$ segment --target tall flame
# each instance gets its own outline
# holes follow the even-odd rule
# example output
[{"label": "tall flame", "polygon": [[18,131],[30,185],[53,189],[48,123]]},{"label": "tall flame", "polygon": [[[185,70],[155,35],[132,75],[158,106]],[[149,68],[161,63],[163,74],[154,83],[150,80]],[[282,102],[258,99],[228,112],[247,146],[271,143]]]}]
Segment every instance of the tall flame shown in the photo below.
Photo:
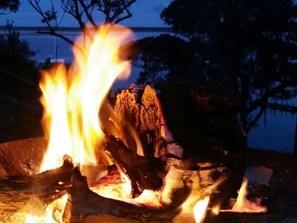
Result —
[{"label": "tall flame", "polygon": [[[68,70],[64,64],[59,64],[49,71],[43,71],[40,86],[43,94],[41,101],[45,109],[43,120],[45,132],[49,139],[48,149],[43,161],[40,171],[43,171],[61,166],[65,154],[71,156],[74,161],[83,164],[91,164],[95,165],[99,162],[96,158],[95,150],[96,146],[104,136],[98,114],[104,100],[111,86],[117,77],[126,77],[130,72],[130,61],[124,61],[119,58],[119,51],[121,44],[131,36],[131,31],[125,28],[106,24],[97,32],[92,41],[86,41],[83,36],[78,39],[76,43],[83,52],[74,47],[75,63]],[[196,222],[203,222],[209,202],[211,191],[223,180],[221,180],[204,191],[200,191],[199,185],[194,185],[190,196],[182,205],[181,215],[176,216],[173,222],[179,222],[183,219],[183,215],[188,216]],[[52,203],[53,207],[48,207],[47,219],[42,218],[40,222],[51,222],[55,213],[56,206],[65,206],[65,201],[67,198],[63,197],[61,204],[56,204]],[[160,204],[152,191],[146,191],[147,196],[141,198],[143,202],[150,202],[158,207]],[[27,223],[32,222],[36,222],[36,216],[27,216]],[[104,160],[106,155],[102,153],[100,158]],[[125,185],[117,191],[126,190]],[[127,197],[123,196],[121,198],[127,200]],[[109,193],[106,188],[104,192]],[[109,197],[106,193],[102,195]],[[115,197],[112,193],[110,197]]]},{"label": "tall flame", "polygon": [[101,27],[94,37],[93,41],[85,42],[81,36],[76,43],[84,50],[83,53],[75,48],[74,51],[76,61],[74,65],[67,71],[64,64],[60,64],[49,71],[43,71],[40,86],[43,94],[41,101],[45,109],[43,117],[43,121],[46,133],[49,137],[49,146],[40,171],[56,167],[62,165],[62,159],[64,154],[70,155],[74,161],[83,164],[97,164],[96,156],[94,149],[97,143],[102,139],[103,135],[98,114],[100,107],[110,88],[117,77],[127,76],[130,72],[130,61],[122,61],[119,57],[119,49],[122,43],[128,39],[132,32],[126,28],[115,28],[113,25],[107,24]]}]

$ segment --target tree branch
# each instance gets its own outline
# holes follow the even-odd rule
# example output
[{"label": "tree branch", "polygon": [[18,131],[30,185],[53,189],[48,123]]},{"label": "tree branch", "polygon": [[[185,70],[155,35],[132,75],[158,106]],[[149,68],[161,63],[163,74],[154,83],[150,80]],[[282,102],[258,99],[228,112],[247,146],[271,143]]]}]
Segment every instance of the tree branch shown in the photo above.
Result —
[{"label": "tree branch", "polygon": [[[64,11],[64,15],[68,14],[75,19],[83,33],[84,37],[85,37],[91,41],[93,40],[93,35],[90,29],[86,29],[86,24],[83,19],[85,15],[87,19],[94,28],[94,29],[98,29],[98,25],[92,16],[92,10],[96,9],[101,12],[105,15],[105,22],[117,23],[132,16],[131,12],[129,11],[129,7],[137,0],[119,0],[115,1],[103,0],[96,0],[88,2],[83,0],[62,0],[61,2],[62,10]],[[57,21],[56,13],[53,0],[50,0],[51,5],[51,9],[47,11],[43,10],[40,5],[41,0],[26,0],[41,17],[43,21],[49,29],[48,34],[58,37],[62,39],[71,45],[76,48],[85,56],[85,50],[73,41],[60,33],[55,30],[60,23],[50,24],[54,21]],[[126,13],[122,16],[120,15]]]},{"label": "tree branch", "polygon": [[258,99],[252,102],[250,106],[248,107],[247,112],[247,116],[253,112],[256,108],[260,107],[260,110],[256,117],[248,123],[247,122],[246,131],[247,134],[250,130],[257,122],[262,115],[266,108],[266,105],[269,99],[269,98],[278,93],[280,93],[287,87],[291,86],[292,84],[292,79],[288,79],[283,81],[278,85],[269,90],[269,89],[265,91],[265,93]]},{"label": "tree branch", "polygon": [[[131,5],[135,3],[137,1],[135,0],[131,0],[126,3],[125,1],[126,0],[122,1],[122,8],[120,4],[118,9],[117,13],[116,13],[111,17],[111,21],[116,22],[114,23],[118,23],[126,19],[131,17],[132,15],[132,14],[129,9]],[[122,15],[124,11],[125,12],[128,14],[122,17],[120,17],[121,13]]]},{"label": "tree branch", "polygon": [[288,79],[283,81],[282,80],[281,84],[277,85],[277,86],[270,89],[271,90],[266,90],[266,92],[258,99],[253,102],[252,103],[249,107],[247,113],[248,114],[249,114],[254,111],[257,107],[261,106],[261,105],[266,103],[270,97],[278,93],[280,93],[286,88],[292,85],[292,79]]},{"label": "tree branch", "polygon": [[98,27],[98,26],[91,15],[88,10],[88,8],[83,0],[78,0],[82,7],[85,13],[85,14],[92,25],[96,30]]}]

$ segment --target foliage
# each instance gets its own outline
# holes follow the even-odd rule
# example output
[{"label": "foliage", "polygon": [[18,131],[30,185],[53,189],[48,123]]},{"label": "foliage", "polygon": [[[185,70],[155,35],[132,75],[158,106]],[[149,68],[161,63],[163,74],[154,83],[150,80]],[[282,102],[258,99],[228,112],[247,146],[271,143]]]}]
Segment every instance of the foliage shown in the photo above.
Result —
[{"label": "foliage", "polygon": [[[147,40],[143,45],[148,44],[156,48],[160,47],[160,53],[151,49],[139,53],[137,60],[143,57],[146,64],[142,66],[150,67],[154,65],[145,58],[149,56],[164,64],[162,71],[153,71],[142,74],[141,81],[153,80],[161,74],[169,81],[176,80],[190,88],[203,89],[202,94],[226,96],[240,102],[240,116],[246,134],[262,114],[269,99],[279,97],[291,97],[296,96],[297,75],[296,75],[297,65],[295,61],[297,57],[297,25],[296,21],[297,13],[297,5],[290,0],[242,0],[238,1],[228,0],[175,0],[162,12],[161,16],[165,23],[171,26],[175,36],[185,43],[183,49],[175,46],[176,39],[172,37],[167,37],[166,45],[172,45],[170,57],[176,56],[176,62],[169,65],[169,60],[164,58],[164,52],[159,38]],[[258,115],[252,116],[256,109],[260,107]],[[179,64],[179,60],[186,61],[184,67]]]},{"label": "foliage", "polygon": [[8,14],[8,13],[12,12],[16,12],[18,9],[20,4],[20,0],[1,0],[0,3],[0,15]]},{"label": "foliage", "polygon": [[[5,34],[0,35],[0,50],[1,70],[8,70],[13,73],[20,75],[24,77],[27,69],[31,71],[35,70],[35,62],[31,59],[35,54],[35,52],[31,51],[27,42],[20,39],[19,33],[15,30],[13,26],[13,22],[7,21]],[[26,69],[23,68],[26,67]]]},{"label": "foliage", "polygon": [[29,49],[28,43],[21,39],[19,33],[14,30],[13,23],[8,21],[6,32],[0,35],[0,59],[1,63],[0,68],[0,133],[0,141],[17,139],[18,138],[30,137],[38,131],[41,133],[39,121],[40,123],[41,108],[39,102],[40,91],[38,85],[38,72],[34,62],[31,58],[34,56],[34,52]]},{"label": "foliage", "polygon": [[[141,60],[136,60],[137,58],[134,59],[134,64],[137,66],[142,67],[142,71],[138,80],[138,82],[143,83],[149,83],[158,80],[174,78],[178,78],[178,74],[172,74],[179,72],[183,69],[183,74],[191,72],[186,68],[190,68],[194,58],[190,59],[191,49],[187,43],[181,39],[171,36],[167,34],[163,34],[156,38],[152,37],[145,38],[136,42],[132,43],[129,47],[133,49],[133,55],[141,56]],[[164,71],[168,70],[172,71],[170,76],[165,72]],[[176,52],[184,52],[184,55],[180,55]]]}]

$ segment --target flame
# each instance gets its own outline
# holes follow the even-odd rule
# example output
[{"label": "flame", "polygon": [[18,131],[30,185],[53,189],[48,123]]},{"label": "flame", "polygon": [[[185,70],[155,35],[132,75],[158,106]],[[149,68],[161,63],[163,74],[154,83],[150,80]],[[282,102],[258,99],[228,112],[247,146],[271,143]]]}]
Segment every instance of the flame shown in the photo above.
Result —
[{"label": "flame", "polygon": [[93,187],[92,190],[101,196],[113,199],[121,200],[127,202],[129,202],[135,204],[144,204],[148,206],[149,205],[153,207],[161,207],[161,205],[158,199],[157,200],[156,192],[151,190],[144,190],[141,194],[141,195],[136,198],[131,199],[131,182],[129,178],[123,173],[120,173],[122,179],[122,183],[111,184],[113,185],[110,184],[106,186],[102,185],[99,185],[99,187]]},{"label": "flame", "polygon": [[[41,101],[45,109],[43,120],[46,134],[49,138],[48,149],[43,161],[40,171],[42,171],[60,166],[63,161],[62,159],[64,154],[71,156],[74,161],[83,164],[97,164],[96,155],[94,150],[97,144],[104,136],[98,114],[100,107],[112,84],[117,77],[126,77],[130,72],[130,61],[121,61],[119,58],[119,49],[122,43],[131,35],[131,31],[125,28],[115,30],[114,26],[106,24],[101,27],[92,41],[83,41],[82,37],[78,38],[77,44],[84,49],[84,53],[75,49],[73,50],[75,55],[75,62],[67,72],[64,64],[58,65],[49,71],[43,71],[40,86],[43,94]],[[104,161],[108,162],[107,156],[102,153],[100,158]]]},{"label": "flame", "polygon": [[240,189],[238,193],[238,195],[237,200],[232,209],[233,212],[237,212],[258,213],[266,212],[267,211],[266,207],[264,207],[257,203],[251,201],[246,198],[247,192],[248,179],[244,178]]},{"label": "flame", "polygon": [[[63,158],[65,154],[69,155],[75,163],[79,163],[83,165],[96,165],[102,162],[110,162],[106,155],[102,151],[97,161],[98,155],[95,149],[104,136],[98,114],[101,106],[114,81],[118,78],[125,78],[129,76],[130,72],[130,61],[124,61],[120,59],[119,50],[122,44],[131,36],[132,32],[127,28],[115,26],[111,24],[105,24],[99,30],[94,33],[94,37],[91,41],[83,39],[83,34],[75,43],[84,51],[80,51],[74,48],[75,62],[68,70],[64,64],[58,64],[48,71],[43,71],[41,76],[40,87],[43,94],[40,100],[44,107],[43,122],[45,133],[49,141],[47,150],[40,168],[40,172],[61,166],[63,162]],[[55,210],[59,207],[64,207],[68,196],[60,201],[60,199],[54,201],[46,208],[47,216],[26,215],[26,222],[62,222],[60,217],[55,217]]]},{"label": "flame", "polygon": [[180,222],[185,221],[189,222],[202,223],[205,217],[210,198],[210,195],[204,196],[206,197],[201,197],[202,194],[198,192],[198,194],[193,194],[191,193],[190,197],[182,204],[181,208],[181,213],[175,217],[173,222],[176,223]]},{"label": "flame", "polygon": [[[23,211],[24,213],[24,219],[26,223],[62,223],[62,217],[64,210],[68,198],[67,194],[54,201],[44,209],[44,204],[38,198],[32,199],[30,201],[24,209],[20,211],[21,216]],[[34,212],[34,214],[32,214],[32,209]],[[27,213],[30,212],[30,214]]]},{"label": "flame", "polygon": [[160,207],[162,206],[157,198],[156,193],[155,191],[149,190],[144,190],[140,196],[136,198],[132,199],[130,196],[131,185],[128,183],[124,182],[122,183],[115,184],[113,185],[103,186],[91,188],[94,192],[104,197],[123,201],[135,204],[145,204],[146,206],[157,207],[155,208]]},{"label": "flame", "polygon": [[203,221],[205,216],[206,210],[207,209],[210,197],[208,196],[203,199],[198,201],[195,205],[193,211],[194,209],[194,214],[196,223],[204,222]]},{"label": "flame", "polygon": [[200,223],[204,220],[208,206],[211,194],[212,194],[214,189],[222,182],[223,182],[224,178],[223,177],[216,182],[214,182],[214,184],[204,188],[201,188],[199,183],[192,183],[192,184],[190,188],[191,190],[189,195],[187,199],[182,203],[181,208],[181,212],[175,217],[173,222],[176,223],[185,221],[187,222]]},{"label": "flame", "polygon": [[219,214],[220,212],[220,204],[217,204],[213,206],[211,210],[211,211],[215,216]]},{"label": "flame", "polygon": [[[131,36],[131,31],[125,28],[115,30],[113,25],[106,25],[101,27],[94,37],[93,41],[87,41],[81,37],[76,42],[83,50],[74,49],[75,63],[68,70],[64,64],[60,64],[47,71],[43,71],[40,86],[43,94],[41,101],[44,107],[43,123],[46,135],[49,139],[48,148],[41,166],[40,171],[44,171],[48,169],[52,169],[62,165],[64,154],[71,156],[74,162],[84,165],[97,165],[99,162],[95,149],[98,144],[104,135],[98,113],[107,94],[111,86],[116,79],[126,77],[130,72],[130,61],[123,61],[119,59],[119,49],[122,43]],[[218,184],[218,182],[206,191],[198,191],[202,188],[194,188],[190,196],[181,206],[183,215],[191,215],[191,218],[197,223],[203,221],[208,205],[211,192]],[[92,190],[105,197],[114,198],[129,201],[131,186],[128,178],[124,183],[115,185],[109,185],[102,189],[92,188]],[[61,222],[61,216],[55,217],[55,210],[64,208],[67,198],[63,197],[62,201],[57,200],[50,204],[46,209],[47,213],[46,217],[39,217],[30,215],[26,216],[26,222]],[[133,199],[133,203],[150,203],[156,206],[161,206],[154,191],[144,191],[137,200]],[[144,155],[140,145],[136,139],[137,154]],[[109,159],[101,152],[99,159],[104,162],[109,162]],[[133,131],[128,132],[136,138],[138,137]],[[180,216],[174,219],[174,222],[180,222]]]}]

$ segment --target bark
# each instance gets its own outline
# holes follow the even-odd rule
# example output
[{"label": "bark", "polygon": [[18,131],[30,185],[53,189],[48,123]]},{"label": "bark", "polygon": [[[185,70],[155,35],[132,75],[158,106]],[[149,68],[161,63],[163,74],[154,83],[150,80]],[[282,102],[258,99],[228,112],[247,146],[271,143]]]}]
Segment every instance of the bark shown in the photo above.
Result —
[{"label": "bark", "polygon": [[158,159],[154,158],[140,156],[135,152],[125,146],[123,142],[119,139],[117,139],[113,136],[108,136],[106,145],[105,150],[109,155],[118,168],[130,179],[132,188],[131,189],[131,193],[132,199],[140,195],[144,189],[155,190],[159,190],[163,183],[163,179],[165,174],[164,170],[164,166],[162,162]]},{"label": "bark", "polygon": [[[167,125],[163,113],[162,107],[155,90],[149,86],[144,87],[135,85],[131,85],[128,89],[121,91],[114,95],[113,104],[114,114],[112,118],[116,126],[120,126],[117,132],[110,132],[110,133],[123,141],[127,146],[129,148],[135,151],[137,150],[137,140],[141,141],[141,145],[143,150],[144,156],[151,158],[152,157],[164,159],[168,156],[173,156],[181,158],[183,152],[181,147],[176,143],[167,127]],[[135,133],[137,137],[135,139]]]}]

